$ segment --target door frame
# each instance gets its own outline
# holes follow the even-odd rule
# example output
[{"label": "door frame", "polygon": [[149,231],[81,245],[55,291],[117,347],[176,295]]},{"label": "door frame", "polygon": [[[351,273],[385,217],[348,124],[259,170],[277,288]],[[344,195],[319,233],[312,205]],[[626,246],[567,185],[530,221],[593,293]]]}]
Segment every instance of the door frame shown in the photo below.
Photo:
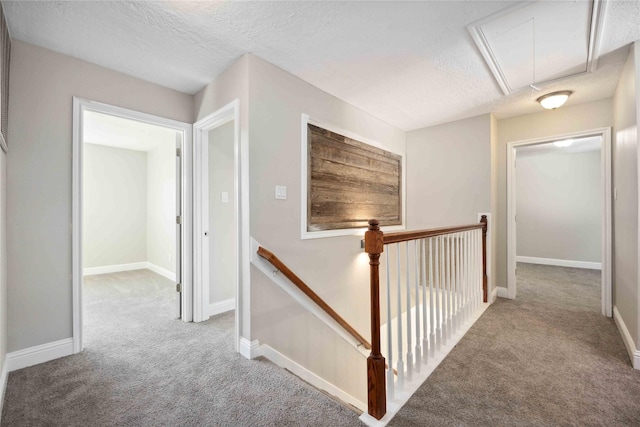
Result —
[{"label": "door frame", "polygon": [[208,132],[233,120],[234,134],[233,138],[234,148],[234,214],[236,221],[235,239],[236,243],[236,256],[235,271],[236,275],[235,318],[235,349],[239,352],[241,331],[248,332],[248,325],[243,325],[242,319],[249,314],[249,306],[248,293],[242,290],[248,289],[250,253],[248,194],[248,150],[240,135],[240,100],[236,99],[193,124],[194,134],[194,167],[194,313],[193,322],[209,320],[209,285],[205,280],[205,267],[208,267],[208,248],[206,222],[203,201],[209,198],[205,198],[203,182],[208,176],[203,162],[208,162],[208,157],[204,155],[204,144],[208,142]]},{"label": "door frame", "polygon": [[516,208],[515,161],[516,157],[515,150],[519,147],[541,144],[563,139],[574,139],[595,136],[601,136],[601,166],[600,170],[602,187],[601,208],[601,255],[602,259],[601,310],[602,314],[607,317],[612,317],[612,196],[612,161],[611,128],[607,127],[584,131],[557,135],[540,138],[507,143],[507,297],[512,299],[516,298],[516,229],[515,214]]},{"label": "door frame", "polygon": [[183,139],[181,157],[181,181],[182,202],[180,208],[182,226],[181,241],[181,278],[176,278],[178,282],[182,283],[181,302],[181,320],[187,322],[192,321],[193,315],[192,299],[193,287],[191,274],[192,270],[192,211],[192,160],[191,156],[192,132],[191,124],[94,101],[73,96],[73,132],[72,155],[72,304],[73,353],[80,353],[83,349],[83,318],[82,295],[83,272],[82,257],[82,183],[83,169],[83,115],[84,111],[98,112],[173,129],[179,132],[183,132]]}]

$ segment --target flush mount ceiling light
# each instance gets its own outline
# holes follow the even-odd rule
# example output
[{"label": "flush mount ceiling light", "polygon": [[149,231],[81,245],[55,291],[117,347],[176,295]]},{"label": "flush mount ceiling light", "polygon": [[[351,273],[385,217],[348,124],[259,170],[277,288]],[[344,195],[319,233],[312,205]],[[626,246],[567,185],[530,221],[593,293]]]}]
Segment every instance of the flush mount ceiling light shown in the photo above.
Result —
[{"label": "flush mount ceiling light", "polygon": [[542,107],[546,109],[556,109],[560,107],[565,104],[572,92],[573,91],[562,91],[552,92],[537,98],[536,102],[539,102]]}]

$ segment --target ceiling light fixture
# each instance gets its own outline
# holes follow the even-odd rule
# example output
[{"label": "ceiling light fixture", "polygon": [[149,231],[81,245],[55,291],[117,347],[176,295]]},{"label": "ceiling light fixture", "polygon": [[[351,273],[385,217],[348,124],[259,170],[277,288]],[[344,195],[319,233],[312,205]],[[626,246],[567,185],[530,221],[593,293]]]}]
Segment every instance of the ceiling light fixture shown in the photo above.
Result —
[{"label": "ceiling light fixture", "polygon": [[546,109],[556,109],[560,107],[565,104],[569,97],[573,92],[568,90],[564,91],[551,92],[536,99],[537,103],[538,101],[542,107]]},{"label": "ceiling light fixture", "polygon": [[563,140],[555,141],[554,144],[557,147],[567,147],[572,145],[574,141],[573,139],[565,139],[567,140]]}]

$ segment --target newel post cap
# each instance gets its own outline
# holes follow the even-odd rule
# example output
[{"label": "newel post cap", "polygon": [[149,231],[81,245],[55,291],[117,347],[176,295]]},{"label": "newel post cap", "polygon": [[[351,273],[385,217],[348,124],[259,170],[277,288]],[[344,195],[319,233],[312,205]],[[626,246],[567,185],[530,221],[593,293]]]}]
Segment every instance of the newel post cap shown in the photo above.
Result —
[{"label": "newel post cap", "polygon": [[365,251],[370,254],[379,254],[383,252],[384,245],[383,240],[383,233],[379,227],[379,221],[375,219],[370,219],[368,222],[369,226],[367,231],[365,233]]}]

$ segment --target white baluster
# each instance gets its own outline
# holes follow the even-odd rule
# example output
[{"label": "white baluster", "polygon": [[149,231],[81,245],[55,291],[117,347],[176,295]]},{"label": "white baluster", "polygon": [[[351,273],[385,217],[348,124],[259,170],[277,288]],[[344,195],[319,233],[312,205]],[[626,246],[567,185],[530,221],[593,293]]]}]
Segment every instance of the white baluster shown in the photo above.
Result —
[{"label": "white baluster", "polygon": [[394,382],[395,380],[393,370],[392,329],[391,296],[390,266],[389,259],[389,247],[385,248],[386,260],[386,271],[387,293],[387,357],[388,367],[386,372],[387,376],[387,400],[394,400]]},{"label": "white baluster", "polygon": [[459,269],[459,260],[457,251],[459,238],[457,233],[452,236],[453,243],[452,248],[452,287],[451,291],[452,303],[452,333],[456,333],[458,329],[459,325],[458,310],[458,295]]},{"label": "white baluster", "polygon": [[442,269],[444,264],[442,258],[442,237],[438,236],[435,241],[436,248],[435,250],[436,258],[435,260],[436,264],[434,288],[434,294],[436,310],[436,339],[438,343],[437,350],[440,350],[442,343],[442,314],[441,293],[443,273]]},{"label": "white baluster", "polygon": [[[422,320],[423,324],[422,337],[422,354],[424,363],[428,363],[429,349],[428,335],[429,333],[427,315],[427,302],[426,298],[427,296],[426,285],[427,287],[426,278],[427,274],[426,267],[426,258],[427,254],[426,249],[426,239],[421,239],[422,256],[419,258],[422,266],[421,286],[422,288]],[[429,257],[431,257],[431,249],[429,246]],[[429,274],[431,277],[431,267],[429,267]]]},{"label": "white baluster", "polygon": [[434,250],[434,246],[436,246],[436,252],[438,246],[433,244],[433,238],[429,238],[429,292],[430,300],[429,298],[430,308],[429,312],[430,314],[430,328],[429,349],[429,353],[432,358],[435,356],[436,340],[436,307],[434,293],[434,277],[437,278],[437,274],[434,276],[434,267],[437,268],[437,260],[434,258],[437,256]]},{"label": "white baluster", "polygon": [[407,344],[406,365],[407,371],[406,376],[408,381],[412,380],[413,365],[412,340],[411,315],[411,292],[410,269],[410,258],[409,241],[406,241],[406,254],[405,258],[406,270],[406,300],[407,304],[406,309],[407,335]]},{"label": "white baluster", "polygon": [[449,297],[448,293],[450,281],[450,260],[449,251],[450,241],[448,236],[444,236],[444,240],[445,244],[444,248],[445,270],[445,276],[443,292],[444,306],[443,310],[444,318],[444,326],[443,333],[445,337],[443,341],[446,345],[447,340],[451,337],[450,330],[450,326],[449,301]]},{"label": "white baluster", "polygon": [[403,351],[402,326],[401,289],[402,291],[401,278],[401,270],[400,253],[401,249],[399,244],[396,244],[397,252],[397,311],[396,315],[397,325],[398,358],[397,367],[398,374],[397,385],[398,389],[402,390],[404,383],[404,374]]},{"label": "white baluster", "polygon": [[464,233],[463,247],[464,255],[464,275],[463,284],[464,288],[463,305],[463,310],[465,322],[469,320],[468,299],[468,293],[470,277],[469,272],[470,259],[469,248],[469,238],[472,231],[468,231]]},{"label": "white baluster", "polygon": [[420,259],[420,240],[414,240],[414,244],[415,278],[415,348],[414,352],[415,358],[415,368],[417,373],[420,373],[420,368],[422,356],[422,353],[420,337],[420,329],[421,325],[420,316],[421,315],[420,308],[420,279],[421,275],[420,266],[421,266]]}]

